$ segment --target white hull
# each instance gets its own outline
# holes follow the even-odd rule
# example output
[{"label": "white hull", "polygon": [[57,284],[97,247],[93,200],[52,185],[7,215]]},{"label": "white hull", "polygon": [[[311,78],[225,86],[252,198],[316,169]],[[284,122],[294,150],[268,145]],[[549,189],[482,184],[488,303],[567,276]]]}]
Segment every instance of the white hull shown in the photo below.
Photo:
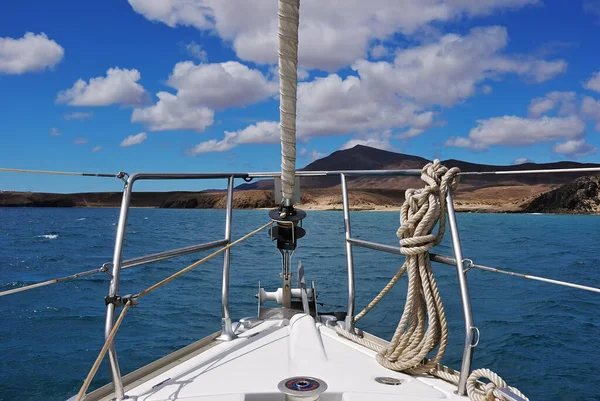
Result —
[{"label": "white hull", "polygon": [[[237,339],[225,342],[217,341],[217,335],[213,335],[124,377],[125,393],[130,399],[149,401],[185,400],[190,401],[255,401],[284,400],[285,396],[277,387],[282,380],[292,377],[305,376],[320,379],[326,383],[327,389],[319,398],[324,401],[388,401],[465,400],[469,398],[456,395],[456,386],[431,376],[412,376],[388,370],[377,363],[374,352],[339,336],[330,326],[314,322],[313,317],[288,309],[270,310],[263,322],[239,334]],[[113,400],[112,383],[87,395],[85,400]],[[377,377],[395,378],[401,381],[399,385],[382,384],[376,381]],[[386,342],[369,336],[371,340]]]}]

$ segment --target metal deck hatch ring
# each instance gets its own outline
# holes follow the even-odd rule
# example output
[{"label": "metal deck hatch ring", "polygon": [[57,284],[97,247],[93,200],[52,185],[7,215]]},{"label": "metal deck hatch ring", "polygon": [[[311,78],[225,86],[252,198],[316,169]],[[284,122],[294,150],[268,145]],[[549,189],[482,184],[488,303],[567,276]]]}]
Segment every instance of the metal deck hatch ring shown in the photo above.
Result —
[{"label": "metal deck hatch ring", "polygon": [[381,384],[390,385],[399,385],[403,382],[399,379],[398,379],[390,377],[375,377],[375,381]]}]

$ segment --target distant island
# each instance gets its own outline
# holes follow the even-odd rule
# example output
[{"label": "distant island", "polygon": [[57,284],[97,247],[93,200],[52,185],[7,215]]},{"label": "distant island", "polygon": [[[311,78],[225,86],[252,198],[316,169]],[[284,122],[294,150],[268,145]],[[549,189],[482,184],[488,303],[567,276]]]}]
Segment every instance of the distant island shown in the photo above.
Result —
[{"label": "distant island", "polygon": [[[455,199],[457,211],[483,212],[540,213],[600,213],[600,177],[578,173],[562,174],[498,175],[462,176]],[[420,169],[429,161],[424,158],[357,145],[353,148],[337,151],[304,167],[304,171],[331,170],[404,169]],[[421,187],[423,183],[418,177],[351,177],[348,181],[351,209],[356,210],[397,210],[404,200],[404,193],[407,188]],[[122,194],[117,192],[80,193],[67,194],[0,191],[0,207],[119,207]],[[133,192],[132,207],[171,208],[225,208],[225,191],[210,190],[198,192]],[[302,177],[301,182],[302,201],[299,207],[309,210],[338,210],[342,208],[340,185],[338,177]],[[259,180],[251,183],[239,185],[234,194],[234,208],[245,209],[275,207],[272,180]],[[507,166],[499,166],[470,163],[453,159],[441,161],[447,167],[458,167],[463,171],[510,171],[567,168],[600,167],[600,164],[586,164],[569,161],[543,164],[529,163]]]}]

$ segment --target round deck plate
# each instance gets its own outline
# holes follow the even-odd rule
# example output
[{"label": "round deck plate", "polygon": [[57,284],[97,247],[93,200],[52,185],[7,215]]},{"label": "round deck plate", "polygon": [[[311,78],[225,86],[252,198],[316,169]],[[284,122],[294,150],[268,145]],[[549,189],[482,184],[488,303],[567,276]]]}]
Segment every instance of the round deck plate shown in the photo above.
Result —
[{"label": "round deck plate", "polygon": [[300,395],[305,396],[318,395],[324,392],[327,388],[327,384],[323,381],[319,379],[311,377],[290,377],[279,382],[278,387],[279,391],[284,394],[296,396]]},{"label": "round deck plate", "polygon": [[398,379],[390,377],[375,377],[374,380],[379,383],[381,384],[390,385],[399,385],[403,382],[399,379]]}]

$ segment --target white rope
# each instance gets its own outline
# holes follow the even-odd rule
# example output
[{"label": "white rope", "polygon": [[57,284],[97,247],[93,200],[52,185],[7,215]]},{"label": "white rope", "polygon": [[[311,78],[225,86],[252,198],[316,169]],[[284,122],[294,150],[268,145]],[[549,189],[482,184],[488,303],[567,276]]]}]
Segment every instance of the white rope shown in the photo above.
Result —
[{"label": "white rope", "polygon": [[283,195],[284,199],[292,200],[294,196],[296,149],[296,115],[297,81],[298,45],[299,11],[299,0],[278,0],[278,35],[279,39],[278,46],[280,87],[280,115],[282,158],[282,173],[281,178]]},{"label": "white rope", "polygon": [[[447,348],[448,332],[445,312],[430,263],[429,250],[442,241],[444,235],[446,222],[446,206],[445,201],[448,191],[454,191],[458,183],[459,168],[449,169],[442,165],[437,159],[423,168],[421,178],[427,185],[422,189],[408,189],[400,213],[400,227],[397,232],[400,242],[400,252],[406,256],[405,262],[399,270],[379,294],[356,316],[355,321],[359,320],[375,306],[393,287],[406,270],[408,274],[408,289],[404,310],[394,334],[387,347],[380,346],[361,337],[336,326],[336,331],[341,335],[377,352],[377,361],[386,368],[411,374],[421,374],[428,373],[457,384],[459,379],[459,374],[439,364]],[[487,370],[476,370],[470,375],[467,390],[470,398],[474,401],[504,399],[495,388],[503,387],[513,390],[498,376]],[[482,377],[488,378],[493,384],[486,384],[482,390],[477,380]],[[439,221],[438,232],[433,234],[433,229]],[[437,348],[434,358],[426,357]],[[525,398],[517,389],[515,393]]]},{"label": "white rope", "polygon": [[[508,385],[500,376],[488,369],[477,369],[471,373],[467,380],[467,393],[470,399],[474,401],[480,401],[507,400],[498,390],[498,388],[504,388],[509,390],[516,395],[528,401],[528,398],[516,388]],[[489,380],[489,383],[481,385],[483,384],[477,380],[481,378],[485,378]]]}]

